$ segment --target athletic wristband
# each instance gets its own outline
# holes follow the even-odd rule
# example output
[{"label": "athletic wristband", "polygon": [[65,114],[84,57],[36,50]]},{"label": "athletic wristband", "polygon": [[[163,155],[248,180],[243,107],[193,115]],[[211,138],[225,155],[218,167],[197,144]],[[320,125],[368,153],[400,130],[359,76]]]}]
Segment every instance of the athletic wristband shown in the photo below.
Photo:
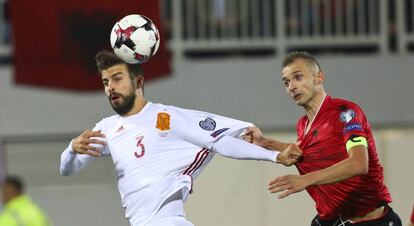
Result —
[{"label": "athletic wristband", "polygon": [[348,151],[352,148],[359,145],[364,145],[362,146],[368,147],[368,144],[366,138],[361,136],[356,136],[358,137],[352,137],[347,141],[346,146],[346,150]]}]

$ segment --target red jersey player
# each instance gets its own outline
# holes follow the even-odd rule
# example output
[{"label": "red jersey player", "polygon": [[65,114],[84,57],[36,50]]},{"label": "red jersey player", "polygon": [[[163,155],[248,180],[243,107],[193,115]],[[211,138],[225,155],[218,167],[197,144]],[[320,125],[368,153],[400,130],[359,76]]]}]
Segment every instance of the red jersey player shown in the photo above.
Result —
[{"label": "red jersey player", "polygon": [[[312,226],[358,225],[393,226],[402,225],[399,217],[388,205],[392,200],[383,178],[383,169],[379,161],[371,128],[363,112],[359,106],[347,100],[333,98],[326,95],[323,86],[325,76],[315,58],[306,52],[293,52],[286,57],[283,63],[282,80],[289,95],[297,105],[301,106],[306,110],[306,115],[299,119],[297,125],[298,145],[303,151],[303,157],[296,165],[301,175],[288,175],[277,178],[270,182],[269,189],[271,193],[282,192],[278,198],[283,198],[292,194],[306,189],[315,202],[318,214],[312,221]],[[285,144],[263,136],[258,128],[250,128],[245,139],[264,147],[276,149],[283,148]]]}]

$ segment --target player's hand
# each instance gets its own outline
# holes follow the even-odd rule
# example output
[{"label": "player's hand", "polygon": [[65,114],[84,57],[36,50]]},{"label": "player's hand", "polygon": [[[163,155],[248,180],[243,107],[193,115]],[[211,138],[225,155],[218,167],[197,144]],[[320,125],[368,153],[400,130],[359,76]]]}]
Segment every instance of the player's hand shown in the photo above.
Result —
[{"label": "player's hand", "polygon": [[301,149],[295,144],[290,144],[286,149],[279,153],[277,157],[276,162],[282,164],[286,166],[290,166],[297,163],[298,161],[301,157],[303,153]]},{"label": "player's hand", "polygon": [[96,146],[102,145],[106,145],[105,141],[98,139],[101,138],[105,138],[105,135],[99,131],[95,131],[87,130],[73,140],[72,145],[72,150],[76,153],[81,154],[85,154],[96,157],[100,157],[102,155],[101,150]]},{"label": "player's hand", "polygon": [[249,127],[245,129],[244,134],[243,136],[242,134],[242,139],[250,143],[252,143],[256,145],[261,146],[263,147],[264,143],[264,137],[262,133],[258,127]]},{"label": "player's hand", "polygon": [[282,176],[277,178],[273,180],[269,183],[268,189],[271,193],[284,192],[278,196],[279,199],[284,198],[290,195],[291,194],[299,192],[304,190],[309,184],[307,180],[305,175],[285,175],[287,176]]}]

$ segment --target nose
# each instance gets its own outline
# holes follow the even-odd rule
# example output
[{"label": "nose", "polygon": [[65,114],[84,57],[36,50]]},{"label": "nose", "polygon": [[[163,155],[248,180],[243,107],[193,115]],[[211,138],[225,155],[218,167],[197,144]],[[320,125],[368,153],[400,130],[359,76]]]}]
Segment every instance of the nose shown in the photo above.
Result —
[{"label": "nose", "polygon": [[291,92],[294,92],[296,89],[296,85],[294,81],[290,81],[288,86],[288,90]]},{"label": "nose", "polygon": [[107,88],[110,93],[114,92],[114,86],[112,82],[110,81],[109,80]]}]

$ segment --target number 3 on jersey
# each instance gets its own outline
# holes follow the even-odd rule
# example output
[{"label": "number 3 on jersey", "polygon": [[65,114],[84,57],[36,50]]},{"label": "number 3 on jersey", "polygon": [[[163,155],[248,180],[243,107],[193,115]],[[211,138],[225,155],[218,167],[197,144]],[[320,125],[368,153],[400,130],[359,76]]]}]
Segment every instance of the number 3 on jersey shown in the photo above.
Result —
[{"label": "number 3 on jersey", "polygon": [[145,154],[145,148],[143,143],[142,142],[142,141],[144,137],[142,136],[140,136],[136,138],[137,142],[137,144],[138,150],[134,152],[134,154],[136,158],[140,158],[144,156]]}]

